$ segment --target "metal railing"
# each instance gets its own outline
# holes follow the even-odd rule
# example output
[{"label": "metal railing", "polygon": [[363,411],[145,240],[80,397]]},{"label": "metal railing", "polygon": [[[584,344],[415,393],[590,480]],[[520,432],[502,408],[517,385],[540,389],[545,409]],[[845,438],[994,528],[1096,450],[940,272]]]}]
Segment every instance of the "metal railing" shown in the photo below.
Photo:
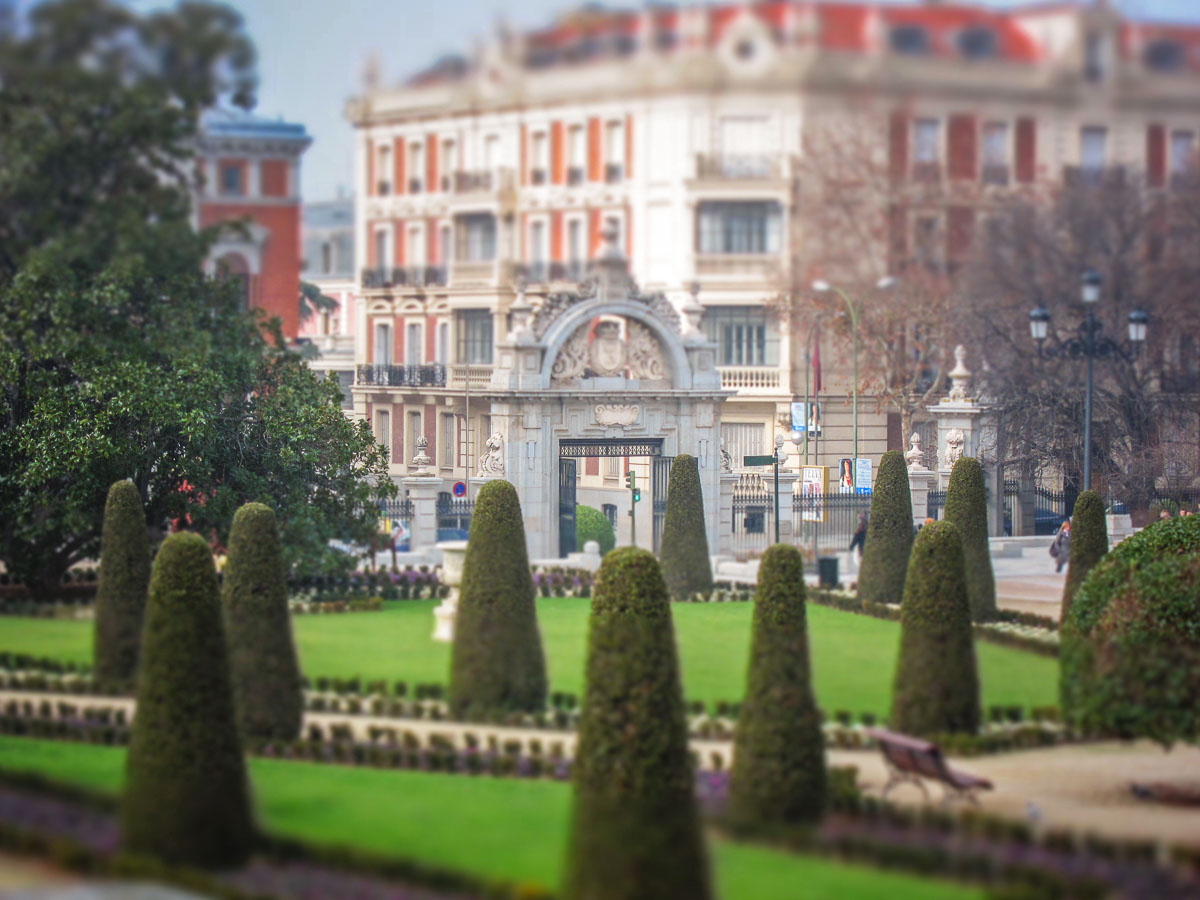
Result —
[{"label": "metal railing", "polygon": [[446,367],[440,364],[410,365],[358,365],[355,384],[388,387],[445,387],[447,382]]},{"label": "metal railing", "polygon": [[870,514],[872,498],[870,494],[818,494],[798,495],[792,497],[792,541],[796,546],[814,550],[818,556],[847,550],[858,526],[860,513]]},{"label": "metal railing", "polygon": [[698,253],[696,257],[696,275],[700,277],[706,276],[745,277],[768,278],[777,275],[781,269],[782,259],[780,254],[771,253],[767,254],[745,253],[722,254]]},{"label": "metal railing", "polygon": [[490,384],[494,366],[489,364],[453,364],[448,367],[449,371],[449,386],[453,388],[462,388],[468,385],[472,388],[487,388]]},{"label": "metal railing", "polygon": [[436,509],[438,524],[438,540],[466,540],[469,534],[475,501],[463,498],[439,499]]},{"label": "metal railing", "polygon": [[491,170],[481,171],[459,171],[454,174],[453,188],[455,193],[460,194],[492,191],[493,177]]},{"label": "metal railing", "polygon": [[774,541],[774,492],[758,473],[742,473],[733,486],[732,509],[732,548],[736,557],[743,558],[761,555]]},{"label": "metal railing", "polygon": [[698,178],[729,180],[753,180],[776,179],[780,177],[782,172],[781,159],[773,156],[757,154],[698,154],[696,168]]}]

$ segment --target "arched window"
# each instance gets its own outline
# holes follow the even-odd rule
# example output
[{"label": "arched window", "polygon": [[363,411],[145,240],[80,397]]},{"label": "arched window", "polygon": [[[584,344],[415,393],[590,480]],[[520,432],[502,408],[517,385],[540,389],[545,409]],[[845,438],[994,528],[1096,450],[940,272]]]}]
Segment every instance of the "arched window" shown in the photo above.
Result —
[{"label": "arched window", "polygon": [[890,33],[890,45],[893,51],[900,54],[917,55],[923,55],[928,53],[930,49],[930,38],[926,29],[916,25],[900,25],[893,28]]},{"label": "arched window", "polygon": [[1171,40],[1156,40],[1149,43],[1144,50],[1143,59],[1147,68],[1160,72],[1176,72],[1185,68],[1187,61],[1186,50],[1182,44]]},{"label": "arched window", "polygon": [[996,32],[991,28],[984,26],[974,26],[964,29],[958,36],[957,43],[959,49],[963,56],[969,59],[985,59],[997,57],[999,49],[999,44]]},{"label": "arched window", "polygon": [[251,305],[251,272],[249,264],[241,254],[230,252],[220,257],[216,263],[216,270],[217,276],[223,279],[237,279],[241,284],[241,291],[243,307],[249,309]]}]

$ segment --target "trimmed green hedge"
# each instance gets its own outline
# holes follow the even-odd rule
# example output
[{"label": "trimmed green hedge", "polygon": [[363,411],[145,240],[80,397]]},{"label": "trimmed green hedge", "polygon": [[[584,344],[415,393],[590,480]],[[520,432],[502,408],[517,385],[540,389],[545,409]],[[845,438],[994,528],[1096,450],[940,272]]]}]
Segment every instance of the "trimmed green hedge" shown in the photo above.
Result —
[{"label": "trimmed green hedge", "polygon": [[1200,546],[1200,516],[1190,516],[1158,521],[1120,543],[1097,564],[1079,587],[1063,630],[1060,689],[1065,720],[1085,733],[1126,737],[1147,736],[1167,745],[1176,740],[1195,740],[1200,734],[1200,597],[1197,587]]},{"label": "trimmed green hedge", "polygon": [[94,640],[95,677],[98,682],[120,688],[132,687],[136,677],[142,628],[150,580],[151,556],[146,520],[139,492],[133,482],[129,479],[112,484],[108,492],[103,522],[99,584],[96,596]]},{"label": "trimmed green hedge", "polygon": [[706,900],[714,894],[699,818],[672,619],[664,582],[657,560],[646,550],[624,547],[608,554],[598,573],[588,636],[586,692],[579,727],[574,777],[574,799],[564,900],[631,900],[635,898],[682,898]]},{"label": "trimmed green hedge", "polygon": [[905,581],[913,539],[914,526],[911,497],[906,463],[901,451],[887,451],[881,460],[872,498],[869,524],[858,581],[858,596],[865,603],[900,604],[904,596]]},{"label": "trimmed green hedge", "polygon": [[244,737],[289,740],[299,736],[303,714],[301,675],[288,606],[287,573],[274,511],[262,503],[248,503],[236,511],[231,530],[228,558],[224,574],[224,606],[233,686],[239,724]]},{"label": "trimmed green hedge", "polygon": [[466,719],[490,719],[514,712],[538,712],[545,708],[548,688],[544,654],[536,615],[534,587],[526,546],[524,525],[519,499],[512,483],[498,479],[482,486],[475,504],[460,593],[451,658],[449,701],[453,715]]},{"label": "trimmed green hedge", "polygon": [[1060,622],[1065,623],[1068,619],[1075,595],[1090,572],[1108,552],[1108,542],[1105,504],[1099,493],[1093,490],[1088,490],[1079,494],[1074,507],[1070,536],[1069,565],[1061,606]]},{"label": "trimmed green hedge", "polygon": [[901,642],[895,681],[890,728],[903,733],[922,736],[950,732],[976,733],[981,723],[980,688],[965,574],[961,536],[955,524],[943,520],[925,526],[918,535],[913,549],[901,612]]},{"label": "trimmed green hedge", "polygon": [[591,506],[579,505],[576,509],[577,550],[582,551],[588,541],[595,541],[599,544],[601,556],[606,554],[614,548],[616,539],[612,525],[605,514]]},{"label": "trimmed green hedge", "polygon": [[662,574],[672,600],[686,600],[696,593],[709,594],[714,589],[708,546],[702,492],[696,457],[683,454],[674,459],[671,468],[661,547]]},{"label": "trimmed green hedge", "polygon": [[216,574],[209,545],[197,534],[179,533],[167,537],[153,565],[138,683],[137,707],[127,760],[126,785],[121,806],[121,828],[124,850],[155,857],[170,863],[225,869],[243,864],[251,855],[255,838],[246,765],[238,733]]},{"label": "trimmed green hedge", "polygon": [[988,541],[986,486],[981,465],[977,459],[963,456],[955,464],[951,473],[945,502],[944,519],[957,527],[961,536],[971,617],[974,622],[985,622],[996,618],[995,580]]},{"label": "trimmed green hedge", "polygon": [[819,712],[813,695],[806,617],[803,555],[793,545],[777,544],[768,549],[761,562],[754,612],[754,626],[746,694],[737,722],[729,810],[734,821],[747,826],[777,826],[818,822],[824,810],[828,793],[824,741]]}]

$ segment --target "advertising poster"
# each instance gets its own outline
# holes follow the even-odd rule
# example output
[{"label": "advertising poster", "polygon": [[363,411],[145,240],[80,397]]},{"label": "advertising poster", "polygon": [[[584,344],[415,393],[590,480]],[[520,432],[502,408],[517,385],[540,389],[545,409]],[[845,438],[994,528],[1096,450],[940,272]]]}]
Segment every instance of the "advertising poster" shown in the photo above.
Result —
[{"label": "advertising poster", "polygon": [[805,402],[791,402],[791,412],[792,432],[796,434],[802,434],[807,432],[807,419],[805,406]]},{"label": "advertising poster", "polygon": [[838,493],[844,494],[853,493],[855,485],[853,460],[849,458],[843,458],[839,461],[838,476]]},{"label": "advertising poster", "polygon": [[872,463],[870,458],[857,458],[855,462],[854,484],[856,493],[868,495],[872,493]]},{"label": "advertising poster", "polygon": [[802,521],[824,522],[824,515],[823,497],[826,492],[828,480],[828,468],[823,466],[804,466],[801,470],[801,495],[804,499],[801,516]]}]

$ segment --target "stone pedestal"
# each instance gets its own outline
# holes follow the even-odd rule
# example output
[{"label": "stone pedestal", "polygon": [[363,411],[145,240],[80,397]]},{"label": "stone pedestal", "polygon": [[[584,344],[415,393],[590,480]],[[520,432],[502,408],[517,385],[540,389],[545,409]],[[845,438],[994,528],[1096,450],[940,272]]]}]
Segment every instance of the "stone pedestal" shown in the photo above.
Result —
[{"label": "stone pedestal", "polygon": [[733,497],[734,487],[738,480],[738,474],[722,470],[720,474],[718,505],[718,540],[714,555],[725,556],[733,556],[733,549],[732,531],[733,523]]},{"label": "stone pedestal", "polygon": [[[793,500],[796,486],[800,478],[799,472],[781,469],[779,473],[779,496],[780,538],[782,542],[792,543],[794,528]],[[774,478],[772,474],[769,478]]]},{"label": "stone pedestal", "polygon": [[910,449],[904,453],[907,465],[914,525],[920,527],[929,516],[928,498],[937,480],[937,474],[922,464],[923,451],[920,446],[920,435],[915,431],[910,438]]},{"label": "stone pedestal", "polygon": [[437,544],[443,553],[442,573],[441,577],[442,583],[450,586],[450,591],[441,604],[434,609],[435,626],[433,637],[434,641],[453,642],[454,636],[454,626],[459,598],[466,550],[468,545],[467,541],[452,541]]},{"label": "stone pedestal", "polygon": [[438,520],[437,513],[437,497],[442,488],[442,478],[432,475],[413,475],[403,479],[402,483],[413,506],[410,528],[411,532],[410,547],[414,550],[431,547],[437,543]]}]

